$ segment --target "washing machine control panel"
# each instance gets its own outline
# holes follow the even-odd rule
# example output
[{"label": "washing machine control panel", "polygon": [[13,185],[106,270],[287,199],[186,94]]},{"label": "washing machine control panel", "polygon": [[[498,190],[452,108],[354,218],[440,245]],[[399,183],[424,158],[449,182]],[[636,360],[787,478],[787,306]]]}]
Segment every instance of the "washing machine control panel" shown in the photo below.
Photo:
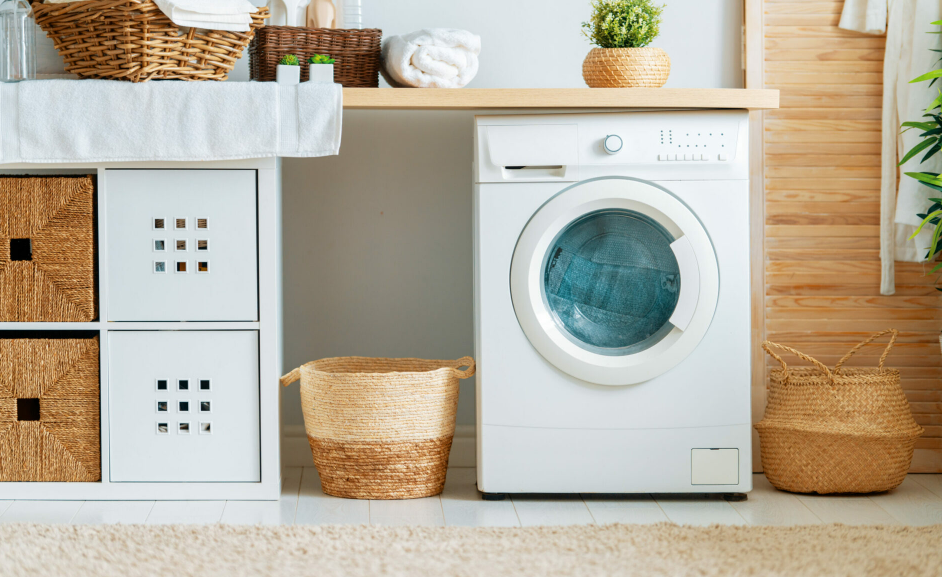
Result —
[{"label": "washing machine control panel", "polygon": [[678,129],[671,127],[660,129],[658,135],[658,161],[727,161],[735,154],[736,134],[727,127],[719,126],[689,129],[683,128]]},{"label": "washing machine control panel", "polygon": [[600,115],[596,118],[588,118],[579,125],[583,164],[650,164],[666,162],[728,163],[736,159],[740,136],[740,115],[734,111],[722,112],[673,111],[658,113],[635,113]]}]

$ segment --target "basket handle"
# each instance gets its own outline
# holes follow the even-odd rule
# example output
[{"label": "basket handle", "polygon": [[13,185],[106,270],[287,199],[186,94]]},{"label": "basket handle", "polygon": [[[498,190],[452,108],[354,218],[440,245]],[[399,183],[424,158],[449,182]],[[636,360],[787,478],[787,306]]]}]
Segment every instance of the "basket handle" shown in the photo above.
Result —
[{"label": "basket handle", "polygon": [[832,372],[822,363],[816,359],[793,348],[769,341],[764,341],[761,346],[768,354],[782,365],[783,373],[783,378],[788,379],[788,369],[787,365],[783,359],[772,351],[770,347],[775,347],[791,353],[802,359],[811,363],[822,372],[824,373],[831,384],[834,384],[834,378]]},{"label": "basket handle", "polygon": [[[452,368],[455,376],[459,379],[465,379],[474,375],[476,370],[475,362],[473,358],[469,356],[467,356],[452,362],[451,368]],[[469,367],[461,371],[460,367]]]},{"label": "basket handle", "polygon": [[286,387],[293,383],[297,381],[301,378],[300,367],[294,369],[285,375],[281,377],[279,381],[281,385]]},{"label": "basket handle", "polygon": [[898,336],[899,331],[895,329],[887,329],[873,335],[857,345],[841,358],[835,366],[834,371],[838,371],[847,360],[848,360],[859,350],[876,339],[888,333],[892,333],[889,343],[879,359],[878,367],[881,372],[883,370],[885,361],[887,357],[894,345]]}]

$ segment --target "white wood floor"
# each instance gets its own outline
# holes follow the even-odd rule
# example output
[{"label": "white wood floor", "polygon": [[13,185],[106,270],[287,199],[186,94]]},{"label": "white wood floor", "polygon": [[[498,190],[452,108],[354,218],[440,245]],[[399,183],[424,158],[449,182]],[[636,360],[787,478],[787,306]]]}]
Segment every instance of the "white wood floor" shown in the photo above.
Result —
[{"label": "white wood floor", "polygon": [[445,490],[440,497],[398,501],[359,501],[324,496],[315,468],[286,468],[280,502],[200,501],[156,502],[50,501],[0,501],[0,523],[137,523],[328,524],[504,526],[671,522],[696,525],[721,524],[785,525],[836,522],[848,524],[892,524],[925,525],[942,523],[942,475],[910,475],[899,488],[887,493],[865,496],[799,496],[774,490],[763,475],[754,475],[754,488],[746,502],[733,502],[699,496],[673,496],[653,495],[622,497],[600,495],[566,496],[517,496],[501,501],[483,501],[475,488],[474,468],[454,468],[449,471]]}]

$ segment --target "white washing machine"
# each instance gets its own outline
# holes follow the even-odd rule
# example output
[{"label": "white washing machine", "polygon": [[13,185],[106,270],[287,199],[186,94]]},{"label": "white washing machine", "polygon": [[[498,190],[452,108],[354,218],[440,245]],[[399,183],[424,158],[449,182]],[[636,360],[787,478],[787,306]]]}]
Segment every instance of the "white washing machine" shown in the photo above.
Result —
[{"label": "white washing machine", "polygon": [[477,363],[477,483],[485,498],[510,493],[744,493],[751,490],[750,315],[748,157],[748,114],[744,111],[660,111],[640,112],[477,117],[475,129],[474,191],[475,341]]}]

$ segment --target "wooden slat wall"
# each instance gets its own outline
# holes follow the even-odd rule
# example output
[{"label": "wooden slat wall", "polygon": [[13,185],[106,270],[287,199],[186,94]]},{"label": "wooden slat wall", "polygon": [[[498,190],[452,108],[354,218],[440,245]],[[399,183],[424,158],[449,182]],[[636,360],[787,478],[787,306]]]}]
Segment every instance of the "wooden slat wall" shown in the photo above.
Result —
[{"label": "wooden slat wall", "polygon": [[[918,421],[927,431],[918,442],[913,471],[942,472],[942,358],[938,336],[942,327],[942,298],[922,264],[896,263],[897,294],[880,296],[879,218],[882,75],[885,38],[844,31],[837,27],[843,2],[819,0],[747,0],[747,53],[761,42],[761,62],[752,62],[746,77],[748,88],[778,88],[781,92],[781,109],[763,112],[761,146],[764,192],[764,289],[761,293],[766,338],[794,346],[832,366],[849,348],[873,332],[893,326],[902,332],[888,364],[901,369],[904,389]],[[883,346],[870,346],[853,364],[873,365]],[[755,38],[757,24],[762,38]]]}]

